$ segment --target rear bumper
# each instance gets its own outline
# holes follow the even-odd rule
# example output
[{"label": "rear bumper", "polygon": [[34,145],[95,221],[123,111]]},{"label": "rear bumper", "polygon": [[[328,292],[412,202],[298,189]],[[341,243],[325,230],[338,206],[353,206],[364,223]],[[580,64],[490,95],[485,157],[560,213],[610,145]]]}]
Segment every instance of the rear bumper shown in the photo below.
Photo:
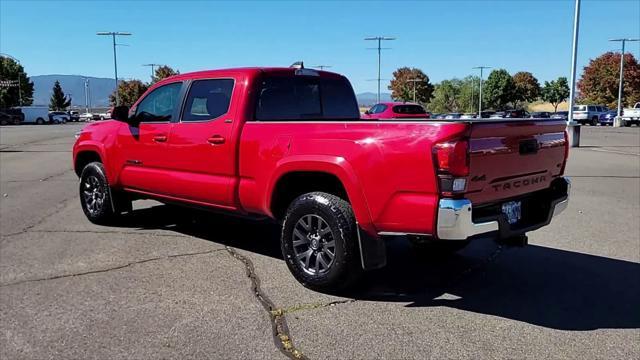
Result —
[{"label": "rear bumper", "polygon": [[555,180],[551,187],[535,194],[531,194],[522,201],[529,201],[528,207],[529,217],[520,225],[510,225],[504,216],[493,209],[496,205],[492,204],[479,207],[479,209],[474,209],[471,201],[464,199],[440,199],[439,204],[437,222],[437,238],[443,240],[464,241],[471,237],[484,234],[494,233],[494,237],[498,239],[510,237],[523,234],[549,224],[552,219],[567,208],[571,183],[569,179],[563,177]]}]

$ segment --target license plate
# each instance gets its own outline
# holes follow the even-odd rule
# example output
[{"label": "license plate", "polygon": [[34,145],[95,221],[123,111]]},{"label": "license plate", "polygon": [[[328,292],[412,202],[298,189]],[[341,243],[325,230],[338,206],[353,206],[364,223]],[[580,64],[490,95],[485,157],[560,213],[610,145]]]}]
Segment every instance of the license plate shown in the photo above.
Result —
[{"label": "license plate", "polygon": [[521,218],[521,201],[513,201],[502,204],[502,211],[506,216],[509,224],[514,224],[518,222]]}]

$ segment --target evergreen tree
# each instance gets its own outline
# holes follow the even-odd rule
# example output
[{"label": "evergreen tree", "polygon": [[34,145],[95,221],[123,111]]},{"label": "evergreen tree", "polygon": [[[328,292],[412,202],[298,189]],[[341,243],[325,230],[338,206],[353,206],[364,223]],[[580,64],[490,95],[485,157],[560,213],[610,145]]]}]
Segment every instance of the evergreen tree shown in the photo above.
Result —
[{"label": "evergreen tree", "polygon": [[50,101],[49,109],[55,111],[61,111],[67,109],[71,104],[71,97],[66,96],[63,91],[60,85],[59,81],[56,81],[53,87],[53,92],[51,96]]}]

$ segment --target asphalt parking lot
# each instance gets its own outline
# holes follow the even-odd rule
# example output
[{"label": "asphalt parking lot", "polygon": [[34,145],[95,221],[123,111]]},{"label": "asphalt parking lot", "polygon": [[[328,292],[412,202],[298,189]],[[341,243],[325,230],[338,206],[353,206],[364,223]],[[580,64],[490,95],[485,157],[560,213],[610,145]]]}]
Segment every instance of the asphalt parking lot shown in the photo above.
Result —
[{"label": "asphalt parking lot", "polygon": [[328,358],[640,358],[640,128],[583,128],[582,147],[571,151],[567,173],[574,180],[569,208],[549,226],[529,234],[530,246],[509,249],[481,239],[451,258],[419,259],[400,241],[390,243],[389,266],[368,274],[361,287],[345,298],[309,291],[293,280],[279,254],[278,229],[269,224],[242,221],[217,215],[183,210],[150,201],[135,202],[135,211],[116,228],[91,225],[80,210],[76,177],[71,168],[71,148],[79,123],[55,126],[9,126],[0,128],[0,358],[90,358],[103,359],[126,358],[285,358],[285,353],[313,359]]}]

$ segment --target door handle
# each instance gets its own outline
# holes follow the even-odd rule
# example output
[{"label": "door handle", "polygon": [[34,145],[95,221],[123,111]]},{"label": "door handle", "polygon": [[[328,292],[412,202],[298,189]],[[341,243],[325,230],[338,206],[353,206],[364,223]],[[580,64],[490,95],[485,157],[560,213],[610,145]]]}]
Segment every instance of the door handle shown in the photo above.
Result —
[{"label": "door handle", "polygon": [[207,141],[211,144],[215,144],[213,145],[220,144],[224,144],[225,142],[225,138],[219,135],[214,135],[207,139]]},{"label": "door handle", "polygon": [[156,142],[166,142],[167,140],[167,136],[165,135],[156,135],[153,137],[153,141]]}]

